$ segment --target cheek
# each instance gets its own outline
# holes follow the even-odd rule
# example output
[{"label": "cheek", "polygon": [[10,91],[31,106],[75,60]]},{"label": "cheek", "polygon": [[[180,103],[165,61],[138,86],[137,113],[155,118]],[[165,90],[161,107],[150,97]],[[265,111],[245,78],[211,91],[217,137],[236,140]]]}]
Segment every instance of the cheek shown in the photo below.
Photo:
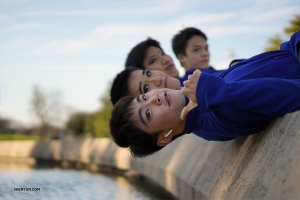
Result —
[{"label": "cheek", "polygon": [[171,121],[173,120],[171,119],[172,113],[170,113],[170,112],[163,109],[160,109],[158,108],[156,113],[158,114],[156,115],[155,119],[159,127],[162,127],[167,124]]},{"label": "cheek", "polygon": [[174,81],[171,82],[170,89],[179,90],[180,89],[178,81],[177,83],[175,79]]},{"label": "cheek", "polygon": [[149,70],[156,70],[163,71],[164,69],[162,68],[164,67],[159,64],[154,64],[147,68]]}]

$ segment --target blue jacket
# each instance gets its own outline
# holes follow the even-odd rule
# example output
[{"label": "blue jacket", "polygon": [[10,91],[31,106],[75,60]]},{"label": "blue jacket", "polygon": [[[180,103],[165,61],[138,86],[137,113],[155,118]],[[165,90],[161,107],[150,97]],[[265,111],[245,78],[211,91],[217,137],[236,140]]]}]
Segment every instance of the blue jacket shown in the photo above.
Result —
[{"label": "blue jacket", "polygon": [[[187,70],[184,75],[183,77],[179,78],[180,82],[180,85],[183,86],[183,82],[188,79],[188,76],[192,74],[193,74],[193,72],[197,69],[190,69],[192,70]],[[203,74],[204,73],[212,74],[216,75],[224,71],[225,70],[215,70],[214,68],[210,67],[209,69],[201,70]]]},{"label": "blue jacket", "polygon": [[186,122],[185,133],[193,133],[207,140],[223,141],[233,139],[237,137],[258,133],[267,127],[271,121],[275,118],[300,109],[300,65],[298,56],[297,45],[300,40],[300,32],[296,32],[291,38],[290,41],[286,42],[281,45],[281,50],[263,53],[243,61],[224,71],[217,75],[213,75],[206,73],[202,73],[198,82],[196,94],[198,107],[194,109],[187,115]]}]

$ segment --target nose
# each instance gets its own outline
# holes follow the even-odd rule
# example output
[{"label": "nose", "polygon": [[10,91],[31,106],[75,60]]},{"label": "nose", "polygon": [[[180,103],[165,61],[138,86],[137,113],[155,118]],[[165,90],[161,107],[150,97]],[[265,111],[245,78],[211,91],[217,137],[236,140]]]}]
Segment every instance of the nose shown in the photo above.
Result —
[{"label": "nose", "polygon": [[209,51],[208,50],[204,50],[202,56],[205,57],[209,56]]},{"label": "nose", "polygon": [[154,77],[149,80],[149,82],[153,83],[155,86],[160,87],[162,82],[162,77],[158,76],[156,77]]},{"label": "nose", "polygon": [[169,57],[165,55],[166,56],[162,56],[162,64],[165,64],[169,62],[170,58]]},{"label": "nose", "polygon": [[154,103],[158,105],[161,105],[162,104],[162,100],[160,96],[158,95],[154,95],[151,100],[151,101],[148,102]]}]

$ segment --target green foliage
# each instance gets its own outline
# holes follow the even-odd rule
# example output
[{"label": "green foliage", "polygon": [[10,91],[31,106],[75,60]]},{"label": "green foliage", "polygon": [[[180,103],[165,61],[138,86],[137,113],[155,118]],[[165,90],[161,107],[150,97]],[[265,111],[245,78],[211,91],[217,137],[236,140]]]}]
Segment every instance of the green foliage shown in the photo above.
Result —
[{"label": "green foliage", "polygon": [[95,134],[94,122],[96,118],[96,113],[89,113],[91,114],[87,114],[85,119],[84,128],[84,132],[87,133],[92,133],[90,134],[95,135],[94,132]]},{"label": "green foliage", "polygon": [[40,137],[39,136],[27,135],[22,134],[6,133],[0,133],[0,140],[40,140]]},{"label": "green foliage", "polygon": [[294,17],[290,22],[289,26],[287,26],[284,30],[284,35],[285,33],[284,39],[279,35],[277,34],[274,36],[268,39],[268,44],[265,48],[265,51],[279,50],[280,48],[280,44],[287,40],[292,34],[299,30],[300,30],[300,15],[295,15]]},{"label": "green foliage", "polygon": [[284,32],[288,35],[290,36],[297,31],[300,30],[300,15],[296,15],[295,17],[294,15],[294,19],[290,20],[290,26],[284,29]]},{"label": "green foliage", "polygon": [[95,136],[98,137],[111,137],[109,129],[109,120],[111,115],[112,107],[113,109],[110,99],[110,87],[107,88],[109,88],[106,92],[104,96],[100,98],[100,99],[102,106],[101,110],[97,112],[96,111],[94,124],[95,132]]},{"label": "green foliage", "polygon": [[112,109],[112,105],[110,101],[110,88],[111,84],[109,84],[109,86],[107,90],[104,95],[100,98],[100,101],[102,105],[101,109],[93,113],[85,113],[79,112],[75,113],[69,117],[69,119],[66,124],[66,128],[68,131],[72,131],[77,135],[79,135],[87,133],[91,133],[93,136],[98,137],[111,137],[109,129],[109,121]]},{"label": "green foliage", "polygon": [[68,131],[72,131],[74,134],[79,135],[83,134],[85,129],[85,122],[87,114],[85,113],[78,112],[73,114],[72,114],[66,124],[66,128]]},{"label": "green foliage", "polygon": [[269,51],[278,50],[280,49],[280,44],[284,42],[284,40],[277,34],[273,37],[268,39],[268,41],[269,45],[265,48],[265,51]]}]

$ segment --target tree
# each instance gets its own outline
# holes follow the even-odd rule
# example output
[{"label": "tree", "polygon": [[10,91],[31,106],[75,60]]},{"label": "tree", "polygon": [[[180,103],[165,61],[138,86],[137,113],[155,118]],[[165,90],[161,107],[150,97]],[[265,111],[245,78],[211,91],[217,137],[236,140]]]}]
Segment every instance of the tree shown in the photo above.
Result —
[{"label": "tree", "polygon": [[300,30],[300,15],[295,15],[293,19],[288,23],[290,23],[283,31],[285,35],[283,38],[278,34],[268,39],[268,44],[265,48],[265,51],[279,50],[280,48],[280,44],[287,40],[292,34],[299,30]]},{"label": "tree", "polygon": [[296,15],[295,14],[294,19],[290,20],[290,26],[289,26],[283,30],[285,31],[284,32],[289,36],[290,36],[297,31],[300,30],[300,15]]},{"label": "tree", "polygon": [[112,107],[113,109],[112,104],[110,100],[110,90],[111,84],[109,84],[109,86],[106,91],[104,95],[100,98],[100,101],[102,105],[102,107],[95,115],[95,119],[94,123],[95,133],[94,131],[95,136],[100,137],[111,137],[109,127],[109,120],[111,115]]},{"label": "tree", "polygon": [[110,88],[111,84],[109,84],[109,86],[105,92],[103,96],[100,97],[100,102],[102,106],[99,110],[93,113],[88,113],[78,112],[71,115],[68,120],[65,126],[66,126],[67,130],[72,131],[76,134],[79,135],[83,134],[90,133],[94,136],[99,137],[111,137],[109,127],[109,121],[111,114],[112,109],[112,105],[110,99]]},{"label": "tree", "polygon": [[39,122],[41,126],[37,129],[38,134],[45,137],[47,134],[47,132],[50,133],[48,130],[54,130],[54,126],[55,127],[61,126],[62,117],[64,109],[63,110],[63,105],[61,99],[61,93],[58,91],[53,91],[49,93],[48,93],[40,87],[36,85],[33,88],[31,102],[31,109],[33,113]]},{"label": "tree", "polygon": [[88,115],[88,114],[80,112],[79,112],[72,114],[69,118],[66,124],[66,128],[68,131],[72,131],[73,133],[77,135],[81,135],[84,134],[85,130],[85,122]]},{"label": "tree", "polygon": [[277,34],[275,36],[268,39],[268,43],[270,44],[266,47],[265,46],[265,51],[269,51],[278,50],[280,49],[280,44],[283,43],[284,40]]}]

